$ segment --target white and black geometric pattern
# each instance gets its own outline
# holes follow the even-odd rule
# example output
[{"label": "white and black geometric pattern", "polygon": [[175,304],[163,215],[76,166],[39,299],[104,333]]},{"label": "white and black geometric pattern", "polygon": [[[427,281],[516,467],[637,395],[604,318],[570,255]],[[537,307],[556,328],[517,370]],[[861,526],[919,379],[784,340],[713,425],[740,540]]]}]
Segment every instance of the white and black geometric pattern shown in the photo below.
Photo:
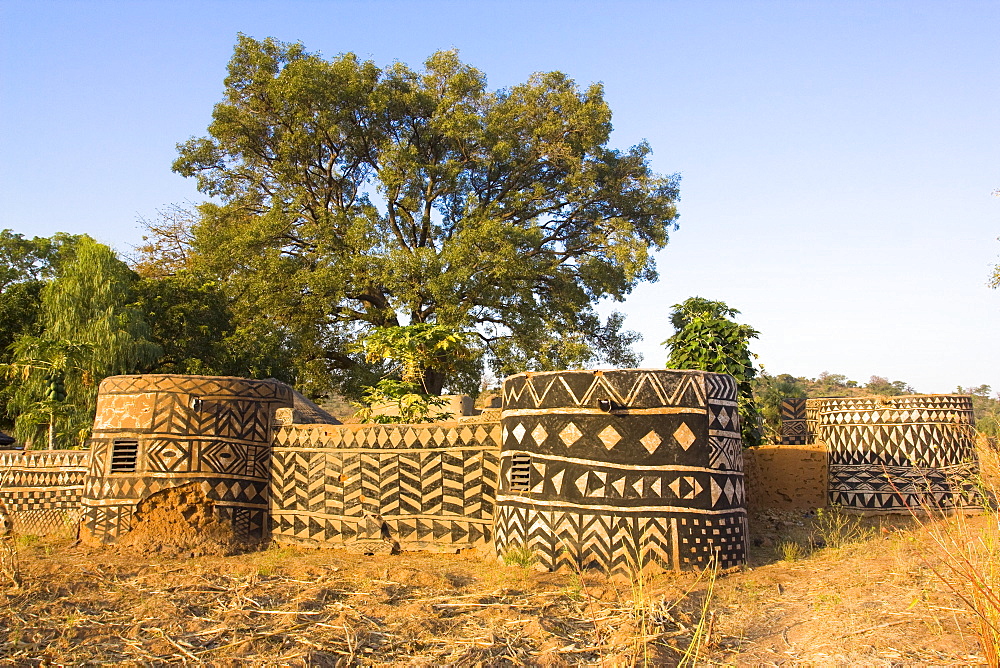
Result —
[{"label": "white and black geometric pattern", "polygon": [[18,533],[40,535],[73,531],[81,515],[81,499],[84,480],[89,464],[90,452],[86,450],[54,450],[50,451],[0,451],[0,503],[13,524],[13,529]]},{"label": "white and black geometric pattern", "polygon": [[279,428],[271,458],[271,535],[275,540],[317,545],[344,545],[365,536],[369,518],[377,517],[385,537],[407,550],[433,543],[456,548],[484,546],[492,541],[500,433],[498,423],[467,424],[433,423],[417,425],[289,425]]},{"label": "white and black geometric pattern", "polygon": [[899,397],[864,397],[823,399],[817,401],[818,436],[829,448],[829,502],[856,509],[895,512],[930,506],[938,508],[963,508],[982,505],[973,481],[978,469],[971,398],[959,395],[916,395]]},{"label": "white and black geometric pattern", "polygon": [[498,554],[515,547],[528,546],[546,567],[574,566],[619,570],[653,561],[670,568],[706,565],[715,557],[730,565],[744,561],[745,507],[742,450],[735,381],[724,375],[690,371],[654,370],[624,370],[599,372],[561,372],[521,374],[505,380],[495,538]]},{"label": "white and black geometric pattern", "polygon": [[[268,491],[270,479],[271,421],[276,408],[293,406],[291,388],[276,381],[202,376],[144,375],[109,377],[101,383],[91,448],[92,456],[83,491],[84,528],[93,538],[110,543],[130,528],[133,507],[149,495],[165,489],[200,481],[221,517],[232,521],[238,533],[255,540],[263,539],[267,526]],[[112,471],[110,462],[114,442],[130,438],[138,444],[134,471]]]}]

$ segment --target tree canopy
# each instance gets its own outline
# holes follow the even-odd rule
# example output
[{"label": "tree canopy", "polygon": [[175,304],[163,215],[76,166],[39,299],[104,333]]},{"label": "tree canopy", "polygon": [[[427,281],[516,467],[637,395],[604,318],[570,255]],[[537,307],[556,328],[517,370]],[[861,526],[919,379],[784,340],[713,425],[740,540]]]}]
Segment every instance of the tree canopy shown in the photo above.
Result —
[{"label": "tree canopy", "polygon": [[[657,176],[649,166],[650,147],[643,142],[626,150],[610,149],[611,113],[598,83],[582,88],[561,72],[539,73],[507,89],[489,90],[484,73],[460,61],[455,51],[436,52],[417,71],[399,62],[383,68],[349,53],[328,60],[300,45],[240,36],[228,67],[223,100],[215,106],[207,136],[178,144],[177,173],[197,179],[199,189],[213,200],[200,205],[191,241],[194,263],[227,282],[241,316],[264,318],[296,349],[297,380],[304,389],[365,362],[352,348],[372,328],[428,323],[477,334],[485,358],[498,374],[534,368],[573,367],[596,361],[628,366],[637,362],[628,345],[638,336],[622,330],[619,314],[602,319],[594,308],[601,299],[622,300],[639,282],[657,279],[652,250],[663,248],[677,221],[678,176]],[[430,389],[439,393],[446,378]]]},{"label": "tree canopy", "polygon": [[744,443],[748,446],[760,445],[761,440],[759,415],[754,400],[752,382],[757,373],[753,361],[756,356],[749,351],[749,340],[758,337],[758,332],[750,326],[736,323],[732,319],[741,313],[722,302],[692,297],[672,307],[671,322],[676,332],[663,344],[669,347],[668,369],[695,369],[732,375],[737,382],[740,419]]},{"label": "tree canopy", "polygon": [[[13,344],[14,358],[7,366],[8,376],[17,380],[12,392],[11,409],[16,413],[15,436],[24,443],[38,441],[43,426],[55,422],[58,442],[63,446],[77,443],[89,433],[97,392],[97,383],[106,376],[149,369],[162,353],[161,348],[148,339],[148,325],[140,312],[132,306],[135,275],[110,249],[87,236],[74,239],[56,268],[55,277],[41,288],[39,322],[41,329],[37,336],[22,333]],[[57,401],[46,397],[46,386],[55,379],[66,388],[66,397]]]}]

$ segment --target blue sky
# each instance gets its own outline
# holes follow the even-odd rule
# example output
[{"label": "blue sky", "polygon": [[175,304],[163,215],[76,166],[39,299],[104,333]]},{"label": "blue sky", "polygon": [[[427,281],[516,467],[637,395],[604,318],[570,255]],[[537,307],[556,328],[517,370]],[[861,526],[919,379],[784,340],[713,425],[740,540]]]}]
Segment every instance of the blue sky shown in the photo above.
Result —
[{"label": "blue sky", "polygon": [[1000,260],[1000,198],[990,196],[1000,183],[1000,2],[542,2],[211,2],[56,2],[0,2],[0,225],[28,235],[86,232],[126,253],[142,236],[136,219],[170,203],[201,199],[192,183],[170,172],[175,143],[204,133],[238,32],[302,43],[329,56],[350,50],[384,65],[396,59],[416,66],[436,49],[459,48],[463,59],[485,71],[493,88],[518,83],[535,71],[562,70],[582,84],[603,81],[614,118],[616,147],[649,140],[656,171],[681,174],[680,228],[659,257],[660,282],[640,287],[622,306],[629,327],[642,332],[645,366],[662,366],[670,306],[692,295],[726,301],[762,334],[754,348],[768,371],[813,377],[826,370],[863,381],[874,373],[909,382],[920,392],[943,392],[987,382],[1000,391],[1000,292],[985,287],[991,265]]}]

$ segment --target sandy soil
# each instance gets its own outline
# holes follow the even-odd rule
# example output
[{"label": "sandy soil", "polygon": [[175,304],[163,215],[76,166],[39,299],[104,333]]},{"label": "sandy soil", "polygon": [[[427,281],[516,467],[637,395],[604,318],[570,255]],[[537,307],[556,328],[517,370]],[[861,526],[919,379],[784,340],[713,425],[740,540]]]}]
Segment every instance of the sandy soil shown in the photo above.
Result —
[{"label": "sandy soil", "polygon": [[540,573],[529,566],[505,565],[464,555],[399,554],[366,556],[339,551],[281,547],[242,554],[153,553],[135,546],[104,548],[75,544],[70,538],[15,538],[21,584],[0,583],[0,665],[108,664],[323,665],[507,666],[732,664],[747,665],[978,665],[985,661],[973,617],[946,580],[961,589],[963,583],[948,573],[947,556],[933,539],[952,531],[969,540],[999,533],[997,513],[935,521],[923,528],[908,519],[871,520],[833,530],[810,513],[771,513],[754,516],[751,565],[728,574],[688,573],[612,579],[596,573]]}]

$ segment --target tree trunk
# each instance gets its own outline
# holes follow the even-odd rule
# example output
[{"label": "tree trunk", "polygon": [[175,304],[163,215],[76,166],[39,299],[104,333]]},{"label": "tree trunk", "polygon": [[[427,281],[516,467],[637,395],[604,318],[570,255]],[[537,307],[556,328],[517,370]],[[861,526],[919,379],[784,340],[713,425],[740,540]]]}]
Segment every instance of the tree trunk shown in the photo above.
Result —
[{"label": "tree trunk", "polygon": [[432,369],[428,369],[423,372],[422,384],[425,390],[429,394],[436,395],[440,395],[442,391],[445,379],[445,374]]},{"label": "tree trunk", "polygon": [[50,419],[48,433],[48,449],[55,449],[55,432],[54,411],[50,411]]}]

